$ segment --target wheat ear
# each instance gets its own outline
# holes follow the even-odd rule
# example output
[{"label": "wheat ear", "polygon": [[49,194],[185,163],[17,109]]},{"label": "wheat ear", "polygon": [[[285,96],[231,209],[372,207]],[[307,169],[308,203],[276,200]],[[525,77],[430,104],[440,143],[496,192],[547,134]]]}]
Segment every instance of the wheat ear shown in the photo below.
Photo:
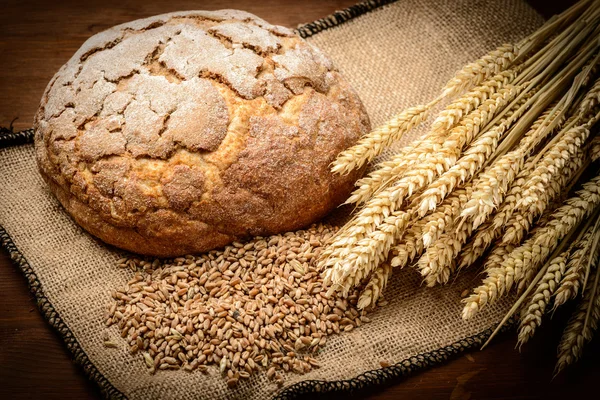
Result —
[{"label": "wheat ear", "polygon": [[[573,177],[577,175],[585,163],[585,154],[581,150],[571,159],[570,159],[560,175],[555,175],[545,188],[545,191],[540,194],[536,201],[527,209],[521,209],[517,206],[521,200],[517,201],[510,218],[506,223],[504,233],[502,238],[502,242],[516,244],[520,243],[527,232],[528,232],[536,218],[544,213],[552,203],[564,193],[566,188]],[[527,188],[527,181],[520,198],[522,199]]]},{"label": "wheat ear", "polygon": [[443,97],[452,97],[474,86],[478,85],[489,77],[497,74],[509,68],[517,56],[517,49],[515,45],[511,44],[505,44],[492,51],[486,55],[472,63],[466,65],[460,70],[456,72],[454,77],[448,81],[442,91]]},{"label": "wheat ear", "polygon": [[549,132],[539,128],[546,123],[546,118],[549,114],[551,110],[547,109],[532,125],[521,140],[515,149],[503,155],[496,160],[478,176],[474,184],[473,196],[465,206],[461,214],[463,219],[472,221],[473,229],[477,228],[486,221],[492,212],[502,203],[504,195],[512,184],[523,167],[525,161],[531,153],[535,146],[540,143]]},{"label": "wheat ear", "polygon": [[433,123],[432,129],[425,137],[415,141],[401,149],[391,160],[382,162],[371,172],[366,177],[359,179],[356,183],[357,188],[345,202],[349,204],[361,204],[365,202],[380,190],[385,188],[394,180],[398,180],[411,165],[406,163],[406,157],[412,154],[421,144],[437,137],[446,137],[451,129],[458,125],[461,119],[478,107],[484,102],[515,79],[517,70],[508,70],[500,73],[447,106]]},{"label": "wheat ear", "polygon": [[490,302],[494,302],[498,296],[502,296],[506,289],[507,285],[506,279],[512,279],[511,275],[502,273],[496,274],[505,258],[513,251],[514,246],[510,244],[497,244],[491,251],[486,259],[483,267],[488,276],[483,280],[482,285],[474,289],[472,294],[463,300],[465,304],[462,313],[462,317],[466,320],[471,318],[480,310]]},{"label": "wheat ear", "polygon": [[[521,107],[527,100],[527,96],[510,109],[500,123],[486,130],[477,137],[469,146],[465,151],[463,155],[452,167],[441,175],[437,180],[433,181],[420,197],[419,214],[421,217],[433,209],[458,185],[472,178],[484,165],[498,147],[498,143],[502,138],[507,129],[521,116],[524,111]],[[523,87],[516,87],[513,95],[518,94]]]},{"label": "wheat ear", "polygon": [[[393,201],[400,203],[417,191],[432,183],[436,178],[454,166],[459,158],[463,147],[470,145],[479,134],[481,129],[491,120],[496,113],[506,106],[518,93],[519,88],[507,87],[494,95],[477,109],[463,119],[460,125],[452,129],[445,141],[426,159],[416,165],[409,171],[390,188]],[[474,159],[480,157],[481,153],[488,149],[489,143],[503,131],[492,129],[494,131],[484,133],[485,137],[470,147],[470,153],[466,154],[470,163]],[[426,213],[420,212],[421,217]]]},{"label": "wheat ear", "polygon": [[584,218],[589,217],[600,203],[600,175],[583,185],[583,189],[577,192],[577,195],[567,200],[564,205],[553,212],[548,223],[534,232],[531,238],[527,239],[522,246],[514,250],[504,262],[503,267],[514,270],[514,279],[515,283],[523,282],[520,286],[527,284],[548,255],[554,250],[563,237],[582,222]]},{"label": "wheat ear", "polygon": [[466,187],[456,189],[453,193],[449,195],[435,211],[411,223],[399,242],[392,249],[394,256],[391,261],[393,267],[403,267],[416,258],[421,255],[425,248],[437,240],[447,227],[453,224],[459,213],[460,209],[468,197],[467,194],[470,190],[470,183],[464,186]]},{"label": "wheat ear", "polygon": [[361,293],[356,306],[360,309],[366,309],[364,308],[375,306],[377,301],[381,296],[387,284],[388,280],[392,273],[392,266],[386,262],[382,262],[375,270],[372,274],[369,281]]},{"label": "wheat ear", "polygon": [[458,124],[461,119],[479,106],[493,94],[507,85],[512,83],[515,79],[517,75],[517,70],[507,70],[495,75],[491,78],[455,100],[448,105],[438,116],[433,122],[432,127],[433,131],[441,132],[449,130]]},{"label": "wheat ear", "polygon": [[329,257],[324,265],[328,267],[323,273],[325,285],[330,285],[330,292],[340,291],[346,297],[350,289],[359,285],[363,278],[367,277],[379,264],[387,259],[392,244],[400,238],[412,217],[412,212],[394,211],[363,238],[347,249],[347,253],[342,257]]},{"label": "wheat ear", "polygon": [[572,250],[572,247],[550,261],[549,267],[538,283],[534,292],[530,298],[528,304],[522,309],[518,336],[518,345],[521,346],[529,340],[534,335],[535,331],[542,323],[542,318],[553,295],[566,270],[567,260]]},{"label": "wheat ear", "polygon": [[464,245],[458,263],[458,268],[460,269],[468,267],[481,257],[490,246],[501,237],[505,225],[510,219],[523,190],[523,186],[527,180],[533,168],[532,162],[527,162],[515,179],[503,201],[500,206],[488,220],[476,230],[470,241]]},{"label": "wheat ear", "polygon": [[509,291],[513,284],[522,281],[530,281],[531,276],[535,274],[548,255],[554,250],[559,243],[574,227],[579,225],[583,219],[591,215],[600,202],[600,176],[596,176],[584,184],[582,189],[576,192],[576,195],[568,199],[565,204],[550,214],[550,220],[545,226],[536,228],[528,239],[519,246],[515,248],[505,257],[500,266],[487,269],[487,276],[482,283],[466,301],[467,305],[463,311],[463,316],[470,317],[487,303],[489,299],[494,300],[502,295],[504,291]]},{"label": "wheat ear", "polygon": [[[600,295],[598,287],[596,291],[588,290],[579,304],[575,312],[569,321],[560,341],[558,348],[558,360],[555,369],[555,375],[559,374],[565,368],[575,362],[581,357],[585,343],[591,339],[594,331],[597,329],[598,321],[600,318]],[[589,324],[584,323],[589,312]],[[596,270],[596,274],[600,274],[600,270]]]},{"label": "wheat ear", "polygon": [[384,161],[380,163],[365,177],[358,180],[355,185],[357,187],[346,201],[345,204],[360,204],[365,203],[377,193],[387,187],[396,180],[403,175],[405,171],[418,161],[413,158],[411,162],[407,162],[407,158],[412,154],[419,151],[423,145],[435,141],[436,137],[431,131],[427,135],[420,139],[414,141],[410,144],[404,147],[388,161]]},{"label": "wheat ear", "polygon": [[395,116],[385,124],[375,129],[359,140],[357,144],[339,154],[333,164],[331,169],[333,173],[343,174],[347,174],[353,170],[358,169],[372,160],[395,141],[399,139],[407,132],[411,130],[425,120],[430,109],[438,100],[435,100],[428,104],[412,107]]},{"label": "wheat ear", "polygon": [[600,159],[600,136],[595,136],[590,142],[590,157],[592,162],[594,162]]},{"label": "wheat ear", "polygon": [[600,78],[598,78],[584,97],[581,102],[578,108],[578,114],[583,117],[591,112],[600,102]]},{"label": "wheat ear", "polygon": [[[597,266],[598,259],[600,252],[600,246],[593,250],[591,247],[594,237],[593,227],[590,227],[582,239],[574,243],[574,249],[568,260],[566,272],[560,282],[555,294],[554,305],[554,309],[565,303],[569,300],[575,298],[579,292],[580,287],[583,285],[587,271],[588,266],[593,267]],[[591,263],[587,262],[591,259]]]},{"label": "wheat ear", "polygon": [[439,283],[446,283],[454,270],[456,265],[453,261],[456,255],[460,250],[461,246],[469,237],[470,231],[459,228],[455,230],[455,222],[462,208],[470,196],[472,190],[470,181],[464,187],[456,190],[449,196],[444,201],[439,209],[425,218],[439,214],[439,217],[430,219],[423,230],[423,240],[426,250],[416,265],[429,287]]},{"label": "wheat ear", "polygon": [[518,210],[528,210],[533,204],[537,202],[542,194],[547,191],[550,183],[555,180],[555,175],[560,175],[564,173],[563,169],[566,163],[578,153],[589,136],[590,132],[588,124],[576,127],[568,130],[555,145],[550,148],[539,162],[531,176],[530,180],[526,183],[526,187],[521,200],[517,206]]}]

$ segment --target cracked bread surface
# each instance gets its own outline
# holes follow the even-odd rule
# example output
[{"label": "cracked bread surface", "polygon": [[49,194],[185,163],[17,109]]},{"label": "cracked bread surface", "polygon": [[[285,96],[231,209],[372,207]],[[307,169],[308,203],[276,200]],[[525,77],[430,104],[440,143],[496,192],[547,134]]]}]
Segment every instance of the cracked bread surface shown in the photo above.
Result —
[{"label": "cracked bread surface", "polygon": [[284,27],[271,25],[256,16],[237,10],[192,11],[167,14],[119,25],[89,38],[52,79],[46,89],[34,121],[36,155],[41,174],[64,207],[82,227],[105,242],[136,253],[157,256],[173,256],[206,251],[249,236],[273,234],[301,228],[322,217],[345,199],[362,170],[345,176],[333,175],[328,169],[337,154],[370,130],[370,122],[361,100],[324,54]]}]

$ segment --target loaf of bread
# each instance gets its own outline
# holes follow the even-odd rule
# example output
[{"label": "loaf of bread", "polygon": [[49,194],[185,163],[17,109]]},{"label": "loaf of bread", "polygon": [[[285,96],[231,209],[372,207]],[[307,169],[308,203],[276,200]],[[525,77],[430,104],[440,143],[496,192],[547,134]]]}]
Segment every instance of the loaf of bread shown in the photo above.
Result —
[{"label": "loaf of bread", "polygon": [[40,171],[54,194],[78,224],[105,242],[136,253],[157,256],[172,256],[206,251],[248,236],[272,234],[301,228],[320,218],[345,199],[361,171],[345,176],[332,175],[328,167],[338,154],[371,128],[362,102],[325,55],[286,28],[274,26],[257,17],[241,11],[223,10],[211,12],[197,11],[171,13],[120,25],[91,37],[55,75],[46,89],[34,122],[36,155]]}]

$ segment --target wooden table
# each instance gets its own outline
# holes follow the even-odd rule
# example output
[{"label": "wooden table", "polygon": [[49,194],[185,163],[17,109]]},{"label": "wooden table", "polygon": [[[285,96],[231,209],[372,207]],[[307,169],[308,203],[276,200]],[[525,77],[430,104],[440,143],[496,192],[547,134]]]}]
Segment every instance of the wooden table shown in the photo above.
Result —
[{"label": "wooden table", "polygon": [[[77,49],[86,38],[113,25],[135,19],[174,10],[236,8],[248,10],[274,23],[292,27],[354,4],[358,0],[340,0],[330,1],[308,0],[287,3],[276,1],[229,0],[197,1],[174,0],[158,3],[137,0],[69,1],[53,2],[44,1],[4,0],[0,16],[0,126],[7,126],[13,121],[14,130],[29,128],[43,90],[53,74]],[[553,380],[552,376],[557,344],[569,310],[563,310],[544,326],[522,353],[515,350],[515,332],[498,337],[487,350],[463,355],[447,363],[410,377],[391,386],[366,395],[373,399],[410,398],[449,398],[455,400],[489,398],[578,398],[595,388],[594,378],[600,376],[600,363],[594,361],[600,354],[600,339],[588,345],[584,359],[566,373]],[[69,354],[59,337],[41,317],[19,271],[12,265],[5,251],[0,251],[0,398],[100,398],[99,391],[70,360]],[[564,8],[570,1],[534,0],[531,4],[546,16]]]}]

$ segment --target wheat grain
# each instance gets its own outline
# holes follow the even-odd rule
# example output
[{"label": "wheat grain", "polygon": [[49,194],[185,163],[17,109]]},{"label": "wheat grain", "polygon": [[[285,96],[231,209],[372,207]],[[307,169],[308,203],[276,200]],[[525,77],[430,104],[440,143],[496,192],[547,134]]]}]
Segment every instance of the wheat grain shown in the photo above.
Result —
[{"label": "wheat grain", "polygon": [[400,138],[407,132],[417,126],[427,118],[427,114],[433,103],[423,105],[419,105],[408,109],[397,115],[385,124],[377,128],[359,140],[357,144],[350,148],[342,152],[338,155],[331,168],[332,172],[340,174],[347,174],[353,170],[358,169],[373,159],[378,155],[388,146]]},{"label": "wheat grain", "polygon": [[442,91],[443,97],[451,97],[473,86],[478,85],[489,77],[497,74],[502,71],[508,69],[517,56],[517,47],[511,44],[505,44],[492,51],[486,55],[472,63],[468,64],[455,73],[454,77],[448,81]]},{"label": "wheat grain", "polygon": [[222,250],[216,250],[200,256],[189,256],[168,260],[119,260],[126,269],[132,265],[136,271],[132,279],[122,288],[113,293],[113,300],[106,321],[108,326],[114,325],[129,345],[132,353],[141,353],[141,360],[151,372],[178,369],[207,371],[207,365],[214,365],[226,377],[228,385],[234,386],[240,378],[247,379],[256,372],[264,368],[269,379],[284,379],[276,372],[282,370],[303,373],[319,366],[311,354],[315,354],[325,345],[327,336],[347,330],[369,320],[356,307],[357,293],[353,293],[346,299],[327,296],[326,289],[314,264],[319,253],[336,228],[319,224],[306,230],[263,238],[259,237],[245,244],[236,242]]},{"label": "wheat grain", "polygon": [[[588,290],[579,304],[575,312],[569,321],[561,339],[558,349],[558,360],[555,369],[555,375],[560,373],[564,368],[578,360],[581,357],[585,343],[590,340],[597,327],[600,316],[600,288],[595,291]],[[586,326],[585,321],[589,311],[591,311],[589,323]],[[600,274],[600,270],[596,270],[596,274]]]},{"label": "wheat grain", "polygon": [[531,296],[527,305],[522,310],[518,338],[518,345],[521,346],[529,340],[534,335],[535,331],[542,323],[542,318],[553,295],[566,270],[567,261],[572,250],[572,247],[550,261],[548,269],[537,284],[535,292]]},{"label": "wheat grain", "polygon": [[388,262],[384,262],[376,268],[369,280],[369,281],[361,293],[357,303],[357,307],[362,310],[363,309],[374,306],[381,296],[387,284],[388,280],[392,273],[392,267]]},{"label": "wheat grain", "polygon": [[584,280],[587,273],[586,270],[589,258],[592,257],[592,268],[597,265],[600,248],[596,248],[594,252],[590,247],[594,236],[593,227],[590,227],[582,239],[573,244],[573,250],[568,260],[566,272],[560,282],[555,294],[554,305],[554,309],[570,300],[575,298],[579,292],[579,288],[583,285]]}]

